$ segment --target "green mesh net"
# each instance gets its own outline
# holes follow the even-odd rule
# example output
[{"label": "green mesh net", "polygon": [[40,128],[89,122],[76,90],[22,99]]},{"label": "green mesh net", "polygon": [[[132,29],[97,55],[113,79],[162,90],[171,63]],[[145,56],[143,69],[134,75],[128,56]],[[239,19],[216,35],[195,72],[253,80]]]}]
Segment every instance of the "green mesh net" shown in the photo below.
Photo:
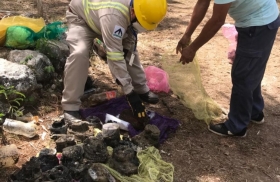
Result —
[{"label": "green mesh net", "polygon": [[35,34],[33,30],[27,27],[19,26],[12,26],[8,28],[6,34],[6,39],[5,46],[8,47],[14,48],[23,49],[35,46]]},{"label": "green mesh net", "polygon": [[140,162],[137,175],[125,176],[122,175],[118,172],[108,166],[104,164],[102,164],[116,179],[122,182],[171,182],[173,181],[173,177],[174,169],[173,165],[162,160],[159,151],[154,147],[148,147],[148,148],[137,153],[137,156]]},{"label": "green mesh net", "polygon": [[181,63],[177,63],[180,57],[174,53],[167,53],[163,58],[161,62],[164,70],[168,73],[169,77],[169,83],[174,94],[178,96],[184,105],[192,110],[196,118],[200,120],[204,120],[208,125],[212,121],[218,120],[223,117],[221,107],[208,95],[203,86],[201,79],[199,63],[196,57],[192,62],[186,65],[182,65]]},{"label": "green mesh net", "polygon": [[36,44],[36,41],[43,38],[51,40],[52,39],[59,39],[60,36],[64,33],[66,29],[61,22],[54,22],[45,26],[37,33],[36,33],[31,29],[27,27],[23,26],[11,26],[7,28],[5,45],[6,47],[15,48],[19,49],[34,48]]},{"label": "green mesh net", "polygon": [[62,34],[66,31],[66,26],[65,28],[62,22],[54,22],[52,23],[51,23],[45,26],[42,30],[37,33],[36,34],[36,38],[38,39],[42,38],[49,39],[59,39]]}]

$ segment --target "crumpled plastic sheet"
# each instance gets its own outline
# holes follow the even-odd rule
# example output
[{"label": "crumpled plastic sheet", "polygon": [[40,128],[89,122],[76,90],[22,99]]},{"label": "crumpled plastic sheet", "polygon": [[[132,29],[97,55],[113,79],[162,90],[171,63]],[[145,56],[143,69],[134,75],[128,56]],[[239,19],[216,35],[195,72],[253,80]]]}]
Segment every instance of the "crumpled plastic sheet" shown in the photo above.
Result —
[{"label": "crumpled plastic sheet", "polygon": [[[118,98],[112,99],[105,103],[91,108],[81,109],[80,112],[83,118],[87,118],[89,116],[95,116],[99,118],[103,123],[105,123],[105,119],[106,113],[110,114],[114,116],[118,116],[123,110],[128,109],[130,108],[129,104],[128,104],[126,99],[125,96],[123,96]],[[167,139],[169,134],[171,133],[175,133],[180,123],[179,121],[174,119],[163,116],[157,113],[152,111],[148,111],[147,114],[151,117],[149,125],[150,124],[156,125],[159,128],[160,132],[160,143],[162,143]],[[130,125],[128,129],[128,132],[131,137],[137,135],[143,131],[138,131],[136,130]]]}]

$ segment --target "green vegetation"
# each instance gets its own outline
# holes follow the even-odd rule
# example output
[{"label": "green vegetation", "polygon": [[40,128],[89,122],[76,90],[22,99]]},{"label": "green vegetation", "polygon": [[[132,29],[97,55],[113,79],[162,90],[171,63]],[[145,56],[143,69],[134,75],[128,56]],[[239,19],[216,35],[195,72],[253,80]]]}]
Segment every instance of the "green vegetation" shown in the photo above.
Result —
[{"label": "green vegetation", "polygon": [[54,71],[55,71],[53,66],[46,66],[44,69],[46,72],[50,74],[50,73],[54,73]]},{"label": "green vegetation", "polygon": [[33,55],[28,55],[24,60],[19,63],[24,64],[26,65],[30,59],[31,60],[33,57]]},{"label": "green vegetation", "polygon": [[9,108],[7,113],[1,113],[0,111],[0,118],[8,114],[11,116],[19,116],[23,115],[23,110],[20,108],[19,107],[21,106],[21,102],[25,99],[25,95],[20,92],[17,91],[13,86],[7,87],[0,85],[0,100],[8,104],[9,106]]}]

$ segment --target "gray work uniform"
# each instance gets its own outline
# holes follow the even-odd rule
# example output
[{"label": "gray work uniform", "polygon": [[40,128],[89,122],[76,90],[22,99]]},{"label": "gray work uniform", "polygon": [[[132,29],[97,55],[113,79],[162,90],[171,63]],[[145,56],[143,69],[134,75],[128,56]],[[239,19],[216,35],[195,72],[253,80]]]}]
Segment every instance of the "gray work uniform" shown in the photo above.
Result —
[{"label": "gray work uniform", "polygon": [[[148,92],[149,90],[143,68],[140,63],[138,53],[135,48],[136,37],[131,27],[130,8],[130,0],[116,0],[112,1],[96,0],[72,0],[69,6],[71,10],[66,12],[66,17],[68,24],[67,40],[70,47],[70,55],[67,59],[64,72],[64,87],[62,101],[62,106],[64,110],[73,111],[79,110],[81,103],[80,98],[83,94],[85,84],[88,74],[90,50],[91,50],[94,38],[101,38],[106,46],[107,60],[112,76],[119,81],[122,86],[124,94],[128,94],[133,90],[140,94]],[[135,56],[131,65],[128,64],[133,53]],[[124,49],[129,50],[125,58],[124,56]]]}]

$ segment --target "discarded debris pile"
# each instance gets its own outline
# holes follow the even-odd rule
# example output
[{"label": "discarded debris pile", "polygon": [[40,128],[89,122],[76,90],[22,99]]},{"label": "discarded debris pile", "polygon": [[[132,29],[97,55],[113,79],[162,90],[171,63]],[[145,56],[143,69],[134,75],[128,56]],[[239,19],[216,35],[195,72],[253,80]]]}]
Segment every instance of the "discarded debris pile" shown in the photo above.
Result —
[{"label": "discarded debris pile", "polygon": [[[131,112],[127,112],[130,108],[129,104],[127,102],[125,96],[113,99],[112,99],[105,103],[101,105],[95,107],[83,109],[80,110],[81,115],[85,118],[92,117],[90,116],[95,116],[99,118],[104,124],[108,119],[108,114],[113,116],[117,116],[120,118],[119,119],[127,121],[130,124],[126,125],[129,136],[133,137],[137,135],[139,135],[142,130],[136,129],[139,128],[137,127],[142,128],[141,124],[136,122],[135,120],[131,119]],[[163,116],[155,112],[151,111],[148,110],[147,113],[150,119],[149,125],[150,124],[155,125],[160,131],[160,139],[159,143],[163,143],[168,137],[170,133],[175,133],[179,125],[179,121],[178,120]],[[121,125],[119,122],[114,119],[113,121]]]},{"label": "discarded debris pile", "polygon": [[[20,170],[15,172],[9,177],[9,181],[14,182],[32,181],[36,182],[43,181],[52,181],[67,182],[71,181],[90,182],[98,181],[99,182],[129,181],[133,180],[140,181],[153,181],[158,178],[167,179],[162,181],[173,181],[173,166],[161,160],[159,156],[152,156],[144,161],[140,161],[138,154],[141,150],[142,155],[149,155],[150,151],[158,151],[154,146],[159,146],[160,132],[157,126],[148,124],[140,134],[130,138],[126,132],[122,135],[123,131],[120,131],[120,126],[116,123],[110,123],[100,124],[99,118],[93,116],[87,121],[79,121],[74,124],[69,125],[65,123],[63,119],[54,121],[50,129],[52,134],[51,138],[56,142],[56,149],[45,148],[40,151],[37,157],[32,157],[29,161],[24,164]],[[140,174],[138,170],[140,166],[145,166],[150,160],[155,161],[156,158],[159,161],[148,166],[146,170],[153,167],[152,174]],[[160,171],[167,166],[169,171]],[[97,126],[103,126],[99,129]],[[97,122],[101,125],[96,125]]]},{"label": "discarded debris pile", "polygon": [[[38,157],[32,157],[27,163],[23,165],[21,170],[17,171],[10,176],[9,180],[14,182],[19,181],[75,181],[116,181],[121,179],[115,179],[115,177],[124,175],[125,176],[130,176],[134,174],[138,174],[138,169],[140,162],[137,156],[137,152],[141,150],[141,146],[154,147],[150,145],[156,140],[159,141],[159,131],[157,127],[152,125],[147,125],[141,135],[130,138],[126,135],[122,136],[122,140],[114,143],[112,148],[110,140],[114,140],[114,138],[103,137],[107,131],[103,129],[94,136],[89,136],[79,143],[80,137],[76,139],[76,135],[68,134],[54,134],[55,137],[60,136],[55,140],[56,144],[56,149],[50,149],[46,148],[41,150]],[[116,176],[112,175],[107,168],[107,167],[116,172],[120,174]],[[153,138],[153,142],[149,142],[149,138]],[[116,123],[107,123],[111,125]],[[170,164],[171,169],[174,168]],[[167,174],[159,174],[163,176]]]}]

